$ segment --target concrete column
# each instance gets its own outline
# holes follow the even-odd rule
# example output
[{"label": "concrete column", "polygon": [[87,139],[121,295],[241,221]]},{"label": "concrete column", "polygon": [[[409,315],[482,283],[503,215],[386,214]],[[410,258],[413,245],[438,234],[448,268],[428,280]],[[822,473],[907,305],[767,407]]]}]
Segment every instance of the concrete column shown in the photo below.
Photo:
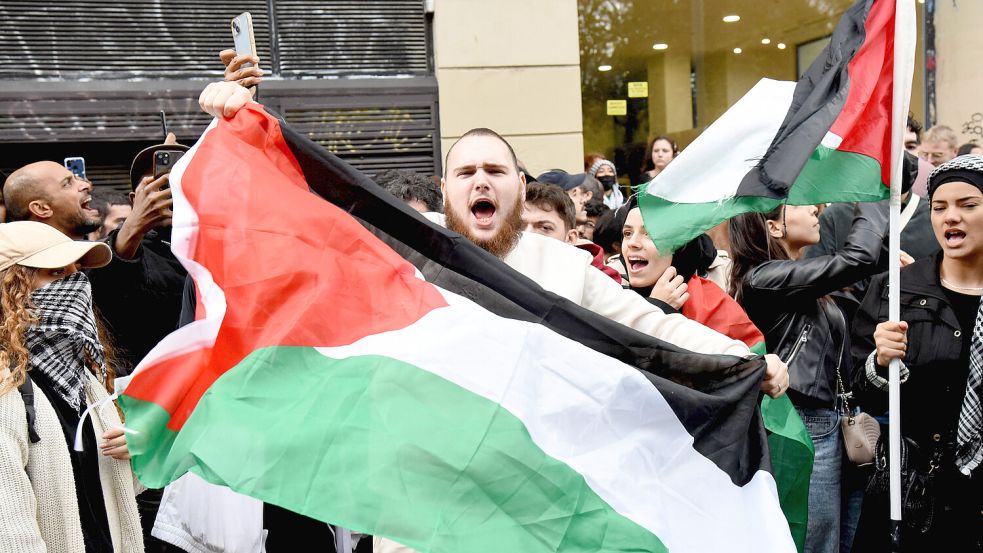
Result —
[{"label": "concrete column", "polygon": [[436,73],[439,89],[441,139],[443,155],[456,139],[473,127],[488,127],[505,136],[530,171],[535,174],[555,167],[574,172],[582,171],[583,148],[577,0],[539,0],[532,2],[521,0],[434,0],[434,39]]},{"label": "concrete column", "polygon": [[679,48],[673,49],[654,54],[647,62],[647,72],[649,87],[649,95],[648,102],[650,135],[654,136],[662,134],[673,133],[692,128],[691,59],[689,49]]},{"label": "concrete column", "polygon": [[936,88],[936,103],[937,123],[952,126],[962,144],[973,140],[983,145],[983,96],[979,93],[983,86],[983,69],[981,65],[981,53],[983,49],[983,34],[979,30],[979,25],[983,18],[983,2],[976,0],[956,0],[936,3],[935,22],[935,34],[937,61]]}]

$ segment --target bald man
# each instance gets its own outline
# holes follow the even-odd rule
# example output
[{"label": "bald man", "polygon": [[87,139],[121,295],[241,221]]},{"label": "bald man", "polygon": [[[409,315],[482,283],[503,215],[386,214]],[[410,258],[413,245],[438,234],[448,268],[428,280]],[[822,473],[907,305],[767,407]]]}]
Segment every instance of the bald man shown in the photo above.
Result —
[{"label": "bald man", "polygon": [[62,165],[51,161],[42,161],[27,165],[17,170],[8,177],[3,189],[3,202],[7,210],[7,220],[12,221],[30,220],[48,224],[76,240],[84,239],[88,233],[100,229],[101,219],[98,211],[90,207],[92,184],[76,176]]}]

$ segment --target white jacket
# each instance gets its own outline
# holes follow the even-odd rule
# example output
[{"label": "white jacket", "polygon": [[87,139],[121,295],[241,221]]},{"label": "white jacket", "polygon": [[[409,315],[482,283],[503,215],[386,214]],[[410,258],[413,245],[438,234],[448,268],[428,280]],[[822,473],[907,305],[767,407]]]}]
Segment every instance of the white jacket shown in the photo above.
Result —
[{"label": "white jacket", "polygon": [[594,312],[639,331],[691,351],[710,354],[728,354],[743,357],[750,355],[749,347],[680,314],[666,314],[635,292],[623,288],[606,275],[591,265],[591,257],[589,253],[558,240],[533,233],[524,233],[517,246],[503,259],[507,264],[548,290]]},{"label": "white jacket", "polygon": [[[29,442],[24,402],[18,390],[12,390],[0,397],[0,551],[24,553],[56,552],[61,553],[85,553],[69,449],[55,411],[40,388],[34,384],[35,427],[41,440],[35,444]],[[137,553],[143,551],[142,533],[135,498],[133,475],[128,461],[121,461],[100,454],[98,465],[109,528],[116,553]],[[93,410],[92,422],[97,441],[107,429],[121,425],[113,403],[107,403],[102,409]],[[91,406],[109,395],[90,372],[88,376],[85,386],[86,401]]]}]

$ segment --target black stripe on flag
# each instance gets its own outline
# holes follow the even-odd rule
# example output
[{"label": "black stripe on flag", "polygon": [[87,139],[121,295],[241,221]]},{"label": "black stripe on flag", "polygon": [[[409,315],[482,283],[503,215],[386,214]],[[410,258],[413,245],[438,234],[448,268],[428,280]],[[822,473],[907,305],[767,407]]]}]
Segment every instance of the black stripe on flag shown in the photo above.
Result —
[{"label": "black stripe on flag", "polygon": [[472,300],[499,316],[542,324],[564,336],[640,369],[652,384],[656,386],[694,440],[696,450],[716,464],[737,485],[745,485],[759,469],[770,470],[766,436],[759,408],[759,386],[764,368],[763,359],[744,360],[733,356],[696,354],[641,333],[596,314],[548,291],[458,234],[434,224],[344,162],[281,122],[283,136],[301,167],[312,191],[357,218],[362,224],[420,270],[429,282]]},{"label": "black stripe on flag", "polygon": [[890,0],[858,0],[841,18],[832,34],[830,43],[797,82],[790,108],[770,147],[755,167],[745,175],[736,192],[736,197],[749,196],[783,199],[788,196],[790,188],[845,106],[849,89],[848,65],[866,38],[865,23],[874,1],[894,1]]}]

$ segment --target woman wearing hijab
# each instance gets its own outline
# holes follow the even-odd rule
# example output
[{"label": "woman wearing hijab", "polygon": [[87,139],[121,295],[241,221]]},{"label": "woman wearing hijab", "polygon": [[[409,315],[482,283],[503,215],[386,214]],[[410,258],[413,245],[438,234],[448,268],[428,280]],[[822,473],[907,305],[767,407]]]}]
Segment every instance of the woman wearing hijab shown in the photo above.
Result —
[{"label": "woman wearing hijab", "polygon": [[[143,544],[127,447],[118,413],[108,398],[114,375],[95,322],[89,283],[79,267],[102,267],[110,261],[112,253],[104,243],[75,242],[52,227],[38,222],[23,221],[0,225],[0,368],[0,418],[4,431],[0,443],[0,551],[22,552],[111,553],[143,552]],[[81,422],[82,451],[74,451],[75,434]],[[82,417],[89,407],[99,404],[88,416]]]},{"label": "woman wearing hijab", "polygon": [[[903,515],[902,544],[906,551],[930,551],[942,544],[950,551],[983,551],[983,407],[983,308],[983,155],[963,155],[941,165],[930,174],[928,186],[932,227],[942,251],[900,269],[900,322],[888,322],[887,274],[874,278],[854,322],[853,347],[857,391],[865,405],[886,412],[888,400],[887,366],[894,359],[901,359],[901,434],[908,444],[910,466],[925,475],[931,470],[935,479],[924,497],[902,495],[906,506],[920,500],[924,508],[920,512],[906,511]],[[856,551],[890,551],[887,490],[874,489],[875,479],[864,500]]]},{"label": "woman wearing hijab", "polygon": [[617,173],[615,165],[611,161],[604,159],[597,159],[592,164],[588,171],[589,174],[597,179],[602,185],[604,191],[603,204],[612,209],[617,209],[624,204],[624,198],[617,181]]}]

